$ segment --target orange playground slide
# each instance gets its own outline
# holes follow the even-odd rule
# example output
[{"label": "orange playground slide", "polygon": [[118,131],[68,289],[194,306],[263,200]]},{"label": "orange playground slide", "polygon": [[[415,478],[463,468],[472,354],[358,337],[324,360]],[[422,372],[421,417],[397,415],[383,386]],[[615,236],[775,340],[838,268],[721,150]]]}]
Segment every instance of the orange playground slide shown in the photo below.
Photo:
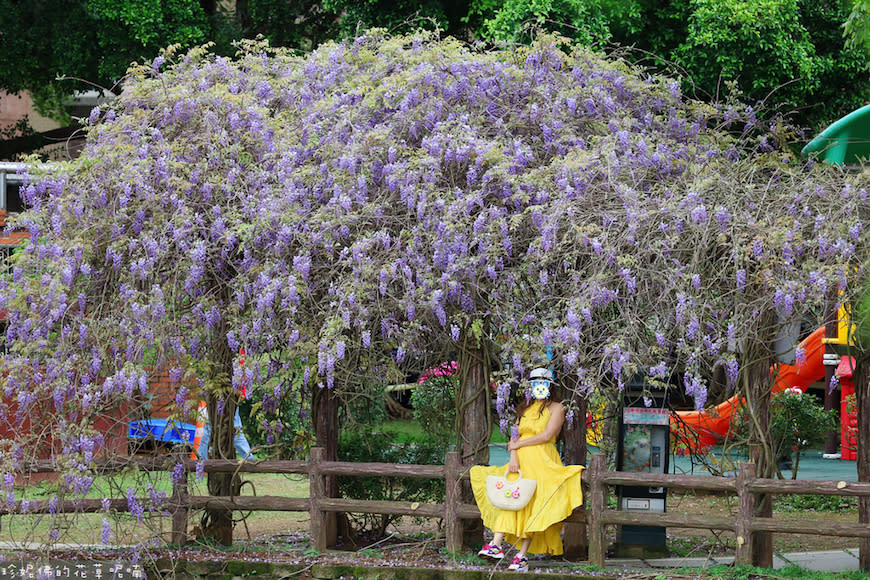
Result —
[{"label": "orange playground slide", "polygon": [[[732,416],[739,408],[742,402],[737,395],[714,407],[700,411],[679,411],[672,414],[671,421],[671,432],[679,452],[684,453],[704,450],[726,435],[730,427]],[[796,387],[803,391],[812,383],[824,378],[825,372],[823,361],[825,346],[822,341],[824,337],[824,327],[820,327],[798,345],[804,350],[805,360],[799,370],[795,365],[780,364],[772,370],[778,374],[772,392],[780,392],[791,387]]]}]

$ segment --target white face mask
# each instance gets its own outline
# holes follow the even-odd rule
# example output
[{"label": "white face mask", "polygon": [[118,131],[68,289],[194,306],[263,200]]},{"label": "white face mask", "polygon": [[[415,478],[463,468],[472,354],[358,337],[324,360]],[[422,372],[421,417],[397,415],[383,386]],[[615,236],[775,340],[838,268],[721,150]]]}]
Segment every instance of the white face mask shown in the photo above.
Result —
[{"label": "white face mask", "polygon": [[540,400],[541,399],[548,399],[550,392],[550,381],[546,380],[532,380],[531,383],[531,389],[533,398]]}]

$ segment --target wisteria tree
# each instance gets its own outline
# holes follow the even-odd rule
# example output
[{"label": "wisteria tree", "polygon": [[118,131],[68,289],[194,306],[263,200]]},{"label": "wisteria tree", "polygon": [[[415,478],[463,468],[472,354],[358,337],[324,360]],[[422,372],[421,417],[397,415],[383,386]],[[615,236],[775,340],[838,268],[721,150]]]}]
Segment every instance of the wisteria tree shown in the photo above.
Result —
[{"label": "wisteria tree", "polygon": [[[143,389],[152,370],[168,367],[177,383],[179,413],[204,395],[213,423],[213,456],[232,457],[232,416],[242,382],[263,399],[257,426],[271,437],[283,428],[277,412],[283,398],[303,392],[315,398],[318,444],[335,450],[338,399],[413,363],[422,367],[455,357],[460,365],[458,447],[466,464],[488,461],[491,370],[501,364],[514,375],[498,383],[497,410],[506,428],[510,421],[509,390],[552,351],[559,382],[569,390],[569,418],[595,390],[616,400],[628,378],[641,371],[662,385],[684,390],[702,409],[715,382],[744,393],[754,418],[756,457],[763,475],[772,465],[764,435],[776,336],[795,319],[822,323],[827,300],[838,288],[846,301],[858,287],[849,274],[864,269],[868,207],[860,176],[797,161],[787,152],[785,124],[758,124],[752,110],[733,102],[716,109],[684,98],[677,83],[579,49],[566,53],[555,39],[542,38],[531,47],[488,53],[427,33],[396,37],[374,30],[347,43],[327,44],[302,58],[257,42],[244,43],[236,60],[197,50],[178,56],[171,51],[135,71],[116,103],[91,114],[87,149],[80,160],[37,179],[25,190],[30,210],[19,224],[30,229],[31,241],[2,289],[9,320],[5,394],[21,411],[49,399],[62,462],[76,478],[88,473],[102,443],[92,427],[95,414]],[[33,447],[5,439],[2,470],[11,476],[32,457]],[[218,475],[208,481],[213,494],[237,494],[239,479]],[[217,513],[213,523],[220,541],[232,541],[229,515]],[[240,346],[252,363],[237,364]]]}]

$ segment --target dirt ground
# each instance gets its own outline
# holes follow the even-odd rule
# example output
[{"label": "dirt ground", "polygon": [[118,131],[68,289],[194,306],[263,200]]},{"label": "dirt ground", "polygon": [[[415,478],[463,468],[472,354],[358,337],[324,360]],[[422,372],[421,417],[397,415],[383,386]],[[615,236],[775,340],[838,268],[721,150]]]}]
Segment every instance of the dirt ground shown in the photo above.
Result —
[{"label": "dirt ground", "polygon": [[[857,508],[844,512],[819,512],[811,510],[791,511],[783,511],[777,508],[775,503],[773,518],[792,521],[802,521],[806,523],[807,534],[774,534],[774,549],[781,552],[798,552],[840,549],[851,546],[858,547],[858,538],[843,538],[832,536],[823,536],[812,533],[814,521],[858,523]],[[694,547],[702,555],[709,551],[715,554],[733,554],[735,543],[734,534],[729,532],[678,528],[668,528],[667,534],[673,549],[681,549],[686,553]],[[668,497],[667,510],[672,513],[703,513],[707,515],[727,516],[737,514],[736,496],[679,494],[672,493]]]},{"label": "dirt ground", "polygon": [[[322,554],[312,551],[308,539],[309,514],[294,512],[252,512],[236,514],[233,549],[226,550],[200,539],[183,548],[165,548],[169,535],[169,518],[157,518],[157,529],[150,527],[139,536],[117,530],[113,538],[118,544],[129,545],[146,537],[163,539],[162,548],[144,549],[152,554],[141,554],[144,559],[165,558],[205,562],[231,560],[267,561],[276,563],[327,564],[350,560],[360,566],[448,567],[458,565],[471,569],[486,568],[487,564],[471,552],[449,556],[444,549],[445,543],[437,519],[402,518],[389,527],[387,538],[376,538],[370,535],[356,538],[353,543],[342,537],[347,551],[330,550]],[[777,552],[800,552],[858,547],[858,540],[822,536],[812,533],[813,522],[826,521],[857,522],[857,507],[841,512],[815,511],[809,508],[796,511],[775,510],[773,517],[804,522],[809,533],[801,535],[774,535],[774,547]],[[672,556],[733,555],[735,544],[734,533],[706,530],[667,528],[668,547]],[[677,514],[705,514],[723,516],[733,515],[738,510],[734,496],[708,494],[702,495],[672,492],[667,499],[667,512]],[[252,478],[255,484],[243,487],[242,495],[308,497],[307,480],[299,476],[291,477],[263,474]],[[93,522],[80,520],[62,540],[94,545],[99,542],[101,516],[97,513]],[[2,541],[14,540],[14,519],[4,517],[0,535]],[[113,557],[114,550],[96,551],[90,549],[83,555],[69,554],[69,558]],[[195,536],[198,532],[198,514],[193,513],[189,529]],[[205,493],[204,482],[192,485],[194,495]],[[582,567],[584,562],[565,562],[561,565]],[[615,539],[615,529],[609,529],[611,541]]]},{"label": "dirt ground", "polygon": [[[857,523],[857,509],[842,512],[786,511],[775,509],[774,518],[806,522],[808,534],[774,534],[774,549],[781,552],[797,552],[839,549],[858,546],[858,539],[819,535],[812,533],[814,521],[833,521]],[[303,538],[307,533],[308,519],[306,514],[295,513],[281,514],[249,514],[236,525],[234,537],[241,541],[256,544],[282,538]],[[734,533],[724,531],[685,528],[667,528],[668,547],[674,555],[696,556],[733,554],[735,545]],[[443,547],[438,528],[440,521],[433,519],[418,519],[406,517],[387,528],[392,537],[387,539],[359,538],[357,542],[358,549],[375,549],[386,545],[419,542],[440,543]],[[671,493],[667,500],[667,509],[669,513],[704,514],[720,516],[735,515],[737,510],[736,499],[732,496],[707,494],[703,495]],[[611,530],[611,538],[615,540],[615,530]]]},{"label": "dirt ground", "polygon": [[[200,540],[182,548],[145,548],[136,556],[144,564],[166,562],[264,562],[302,566],[297,577],[311,578],[310,570],[317,565],[331,566],[352,564],[356,566],[377,568],[388,567],[475,570],[490,570],[493,566],[471,552],[451,555],[446,553],[438,519],[403,518],[390,527],[386,538],[360,537],[355,546],[346,541],[346,551],[331,549],[322,554],[311,550],[308,538],[308,516],[303,513],[270,512],[238,514],[234,534],[234,546],[228,550]],[[735,543],[733,533],[688,529],[667,529],[668,545],[672,556],[703,557],[709,555],[733,555]],[[671,494],[668,498],[668,512],[673,513],[701,513],[724,516],[737,512],[734,498],[718,495]],[[809,533],[805,535],[782,535],[773,537],[776,552],[811,551],[858,546],[857,541]],[[804,511],[775,511],[774,517],[804,521],[811,533],[814,521],[857,522],[857,510],[839,513]],[[557,572],[564,575],[581,575],[588,577],[589,569],[584,563],[549,557],[533,564],[539,572]],[[51,558],[63,560],[130,559],[131,555],[125,551],[87,549],[81,552],[71,551],[52,552]],[[637,580],[652,580],[662,578],[661,571],[627,570],[623,572],[608,571],[609,576]],[[689,577],[670,572],[668,578],[716,578],[714,573],[694,571]],[[0,554],[0,560],[20,558],[21,554]],[[191,530],[196,533],[196,518],[191,521]],[[609,530],[613,541],[615,530]]]}]

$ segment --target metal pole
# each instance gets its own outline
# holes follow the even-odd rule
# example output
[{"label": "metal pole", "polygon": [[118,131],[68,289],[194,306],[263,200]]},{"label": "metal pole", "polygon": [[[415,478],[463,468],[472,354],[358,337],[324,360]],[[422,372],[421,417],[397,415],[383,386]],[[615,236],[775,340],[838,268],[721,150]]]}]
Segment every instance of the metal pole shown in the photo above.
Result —
[{"label": "metal pole", "polygon": [[[840,358],[833,344],[826,342],[823,360],[825,369],[824,402],[824,408],[827,411],[839,409],[839,391],[832,391],[831,386]],[[825,338],[838,338],[838,315],[836,301],[829,299],[829,303],[825,326]],[[828,433],[824,445],[824,457],[835,458],[839,456],[839,428]]]}]

